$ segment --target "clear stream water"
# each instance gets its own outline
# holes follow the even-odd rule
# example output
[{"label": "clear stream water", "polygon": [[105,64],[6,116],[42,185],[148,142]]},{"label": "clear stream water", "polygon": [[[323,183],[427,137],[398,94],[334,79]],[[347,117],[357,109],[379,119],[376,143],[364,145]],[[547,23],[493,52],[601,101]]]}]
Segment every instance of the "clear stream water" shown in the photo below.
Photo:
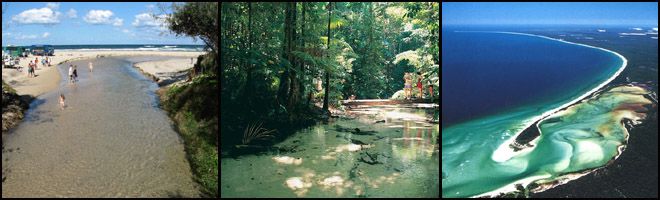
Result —
[{"label": "clear stream water", "polygon": [[[356,119],[341,118],[327,124],[321,123],[298,132],[275,146],[294,150],[289,152],[274,151],[263,154],[221,159],[221,197],[435,197],[439,197],[439,150],[437,142],[439,131],[439,125],[426,123],[427,114],[425,109],[420,109],[393,107],[370,107],[352,110],[350,114]],[[355,134],[346,130],[353,130],[359,128],[361,133],[372,133],[372,135]],[[375,123],[381,120],[385,122]]]},{"label": "clear stream water", "polygon": [[[199,195],[193,181],[190,168],[186,159],[182,141],[174,130],[168,117],[158,106],[158,100],[154,92],[158,88],[156,84],[147,79],[131,66],[131,61],[166,59],[157,57],[130,57],[126,58],[99,58],[91,60],[94,65],[94,73],[89,73],[87,64],[90,60],[74,61],[59,67],[62,78],[59,89],[39,97],[32,103],[23,122],[6,136],[2,166],[3,170],[2,197],[194,197]],[[67,82],[68,64],[78,65],[79,81],[72,85]],[[59,104],[59,94],[65,94],[67,107],[61,111]]]}]

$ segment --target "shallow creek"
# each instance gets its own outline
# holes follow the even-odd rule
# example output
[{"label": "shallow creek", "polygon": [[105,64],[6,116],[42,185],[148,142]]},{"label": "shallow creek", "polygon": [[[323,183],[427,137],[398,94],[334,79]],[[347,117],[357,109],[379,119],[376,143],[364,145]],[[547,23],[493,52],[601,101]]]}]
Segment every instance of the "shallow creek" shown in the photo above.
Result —
[{"label": "shallow creek", "polygon": [[[132,60],[148,60],[167,59],[157,57],[137,58],[108,57],[75,61],[58,66],[62,79],[58,90],[40,96],[32,102],[24,120],[5,139],[5,150],[2,154],[3,181],[2,186],[2,197],[194,197],[199,195],[193,181],[190,168],[186,159],[182,141],[173,128],[170,119],[158,106],[159,102],[154,92],[159,87],[132,67]],[[68,82],[68,64],[78,65],[79,81],[74,84]],[[59,104],[60,93],[66,97],[66,107],[62,111]],[[95,72],[89,73],[88,67],[89,60],[93,62]]]},{"label": "shallow creek", "polygon": [[320,123],[309,128],[299,131],[284,141],[276,145],[278,150],[260,154],[221,159],[221,197],[439,197],[439,160],[437,142],[439,130],[438,124],[426,123],[427,113],[433,109],[422,109],[380,106],[354,109],[349,112],[351,117],[337,119],[327,124]]}]

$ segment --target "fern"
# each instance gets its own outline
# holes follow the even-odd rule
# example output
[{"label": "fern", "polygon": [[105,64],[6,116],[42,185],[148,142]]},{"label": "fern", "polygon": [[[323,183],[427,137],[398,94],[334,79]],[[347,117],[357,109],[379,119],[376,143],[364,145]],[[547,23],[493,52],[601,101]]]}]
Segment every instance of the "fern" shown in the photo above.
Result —
[{"label": "fern", "polygon": [[254,140],[259,139],[270,137],[275,137],[270,133],[272,133],[276,130],[268,130],[264,128],[260,127],[262,126],[262,122],[256,123],[256,122],[247,126],[244,132],[242,143],[245,144],[243,145],[248,144]]}]

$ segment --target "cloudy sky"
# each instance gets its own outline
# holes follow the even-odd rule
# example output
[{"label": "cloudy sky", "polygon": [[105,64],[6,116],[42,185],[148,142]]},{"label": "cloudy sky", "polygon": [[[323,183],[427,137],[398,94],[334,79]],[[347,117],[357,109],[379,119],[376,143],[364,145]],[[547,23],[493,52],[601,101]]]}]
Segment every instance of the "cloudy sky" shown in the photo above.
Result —
[{"label": "cloudy sky", "polygon": [[[3,2],[2,31],[2,46],[11,45],[49,44],[56,45],[83,44],[204,44],[200,39],[194,42],[192,38],[183,36],[177,37],[168,31],[163,20],[151,16],[150,14],[164,14],[156,3],[143,2],[129,3],[118,2],[98,3],[64,2],[60,3],[16,2],[7,3]],[[172,3],[161,3],[169,7]],[[171,9],[164,12],[171,13]]]}]

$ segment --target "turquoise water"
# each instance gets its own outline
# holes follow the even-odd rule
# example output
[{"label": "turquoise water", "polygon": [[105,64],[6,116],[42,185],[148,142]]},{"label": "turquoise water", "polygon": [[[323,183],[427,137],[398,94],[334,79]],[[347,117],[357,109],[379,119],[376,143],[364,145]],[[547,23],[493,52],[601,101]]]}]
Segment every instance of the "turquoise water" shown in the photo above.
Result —
[{"label": "turquoise water", "polygon": [[[563,42],[535,36],[497,33],[467,33],[472,40],[485,41],[474,38],[483,36],[489,39],[498,38],[488,43],[500,43],[486,48],[479,48],[485,43],[464,43],[463,48],[469,48],[476,56],[473,60],[484,58],[510,60],[498,62],[511,65],[527,63],[520,72],[512,73],[516,69],[506,69],[506,76],[521,76],[529,74],[535,78],[531,80],[524,78],[519,80],[546,83],[551,86],[564,85],[559,88],[536,88],[543,91],[534,94],[545,98],[539,98],[535,95],[527,96],[527,87],[536,87],[540,84],[531,84],[521,86],[517,84],[495,84],[491,83],[473,84],[447,83],[444,79],[458,80],[462,77],[450,77],[450,73],[446,73],[445,68],[452,68],[451,63],[458,63],[462,61],[443,61],[443,113],[442,148],[443,197],[468,197],[480,195],[490,195],[497,194],[501,191],[515,191],[515,184],[527,185],[532,182],[541,183],[563,178],[564,173],[577,171],[604,165],[617,151],[612,152],[612,146],[619,146],[621,137],[605,138],[595,141],[586,133],[572,135],[561,130],[571,126],[570,122],[562,123],[551,129],[542,129],[541,137],[534,141],[538,146],[515,152],[508,146],[517,134],[530,125],[566,105],[576,102],[611,80],[625,66],[626,60],[613,52]],[[466,112],[472,114],[457,116],[462,119],[444,124],[446,118],[451,118],[453,113],[445,113],[445,98],[454,95],[445,90],[445,87],[457,87],[452,89],[458,93],[469,93],[462,97],[473,95],[459,104],[470,103],[476,105],[484,101],[488,106],[497,106],[499,101],[510,106],[503,108],[496,108],[489,112],[471,111],[479,107],[467,107]],[[540,74],[536,74],[535,70],[544,59],[535,60],[531,53],[544,54],[536,57],[546,57],[550,55],[561,55],[548,50],[560,50],[564,48],[569,52],[580,48],[578,55],[591,55],[595,56],[569,56],[567,60],[584,59],[577,63],[588,63],[595,58],[604,58],[589,64],[597,66],[576,68],[572,65],[552,65],[538,68]],[[505,91],[506,95],[499,94],[495,96],[480,94],[479,90]],[[535,46],[531,44],[551,45],[547,43],[557,43],[554,48],[534,50]],[[493,71],[493,65],[481,65],[470,68]],[[579,69],[588,71],[592,75],[568,78],[580,74]],[[599,121],[590,123],[577,123],[587,127],[607,122]],[[604,152],[601,157],[590,159],[599,148]],[[518,58],[504,56],[521,52]],[[559,84],[551,84],[564,79],[568,80]],[[554,78],[556,71],[564,71]],[[574,162],[569,159],[577,159],[583,163]],[[560,60],[565,59],[561,56],[553,59]],[[443,34],[443,55],[445,46]],[[508,85],[517,89],[509,90]],[[610,103],[628,102],[624,100]],[[611,110],[604,109],[602,112],[606,113]],[[499,74],[491,72],[492,77]],[[522,46],[526,48],[514,48]],[[502,51],[508,51],[505,55]],[[549,79],[543,79],[548,75]],[[468,62],[474,64],[479,62]],[[585,53],[591,51],[595,53]]]},{"label": "turquoise water", "polygon": [[524,35],[487,32],[462,32],[444,31],[443,35],[442,84],[442,102],[443,127],[481,117],[509,112],[521,107],[534,107],[540,110],[547,110],[546,106],[555,107],[555,103],[564,102],[587,92],[611,76],[621,65],[621,58],[611,53],[605,51],[543,38]]}]

